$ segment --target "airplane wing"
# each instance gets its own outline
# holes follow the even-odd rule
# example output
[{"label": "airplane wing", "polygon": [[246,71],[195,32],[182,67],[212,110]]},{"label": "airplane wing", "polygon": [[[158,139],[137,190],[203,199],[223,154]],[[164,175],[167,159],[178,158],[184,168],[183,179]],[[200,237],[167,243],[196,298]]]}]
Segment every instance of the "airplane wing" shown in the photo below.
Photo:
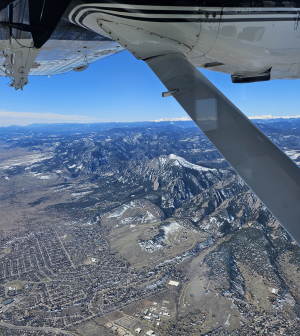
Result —
[{"label": "airplane wing", "polygon": [[195,67],[182,54],[171,54],[149,58],[145,61],[169,91],[162,96],[173,96],[219,151],[292,237],[300,245],[300,168],[262,132]]},{"label": "airplane wing", "polygon": [[[35,75],[45,76],[63,74],[73,70],[82,68],[92,63],[120,52],[124,50],[119,44],[110,38],[96,33],[70,23],[65,20],[61,20],[49,39],[39,50],[19,47],[22,52],[31,53],[37,51],[33,62],[28,70],[28,75]],[[7,76],[5,65],[6,53],[0,54],[0,76]],[[16,49],[20,46],[18,43],[25,44],[27,40],[17,38],[19,31],[14,34],[13,44]],[[2,27],[2,33],[6,31]]]},{"label": "airplane wing", "polygon": [[120,52],[124,50],[116,41],[106,36],[98,34],[94,32],[75,25],[67,21],[62,19],[52,34],[50,38],[41,48],[36,60],[35,59],[37,66],[30,70],[29,75],[50,75],[63,74],[75,69],[84,69],[85,66],[102,59]]},{"label": "airplane wing", "polygon": [[[28,82],[28,75],[50,75],[63,74],[72,70],[79,71],[86,69],[88,65],[104,58],[118,53],[124,50],[122,46],[111,38],[73,24],[65,19],[61,18],[66,6],[71,1],[65,0],[61,1],[60,9],[56,11],[59,0],[52,1],[48,0],[44,3],[51,7],[43,16],[44,24],[48,30],[42,30],[43,23],[35,24],[36,17],[40,18],[42,9],[40,7],[41,1],[37,0],[30,0],[28,8],[27,1],[22,0],[13,5],[13,18],[10,18],[11,6],[5,7],[13,0],[0,0],[0,76],[4,76],[9,77],[12,81],[10,85],[18,89],[23,88]],[[55,13],[56,17],[53,16],[52,6]]]}]

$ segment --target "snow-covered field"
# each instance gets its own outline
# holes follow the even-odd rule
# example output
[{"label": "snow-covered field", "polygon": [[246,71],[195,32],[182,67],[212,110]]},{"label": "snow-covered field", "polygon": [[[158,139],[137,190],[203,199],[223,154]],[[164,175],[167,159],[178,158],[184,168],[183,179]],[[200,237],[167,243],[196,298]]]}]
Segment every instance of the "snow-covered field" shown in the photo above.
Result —
[{"label": "snow-covered field", "polygon": [[173,222],[168,225],[162,226],[160,227],[164,230],[165,234],[165,242],[169,242],[169,239],[181,231],[184,227],[175,222]]},{"label": "snow-covered field", "polygon": [[4,162],[0,162],[0,169],[8,169],[12,168],[16,166],[29,166],[35,163],[40,162],[47,159],[51,159],[53,157],[52,155],[38,154],[31,154],[33,155],[28,155],[19,157],[12,159],[5,160]]},{"label": "snow-covered field", "polygon": [[134,200],[122,205],[111,211],[103,215],[102,219],[106,222],[106,221],[112,223],[121,225],[134,224],[141,224],[154,223],[162,220],[164,216],[161,210],[157,207],[151,202],[147,200],[143,199]]},{"label": "snow-covered field", "polygon": [[142,250],[143,251],[147,252],[152,253],[158,250],[163,249],[172,244],[172,240],[177,240],[177,235],[185,228],[181,225],[175,222],[171,222],[173,223],[167,223],[163,225],[160,226],[160,228],[164,233],[160,235],[155,237],[154,239],[150,239],[145,241],[140,241],[138,242]]}]

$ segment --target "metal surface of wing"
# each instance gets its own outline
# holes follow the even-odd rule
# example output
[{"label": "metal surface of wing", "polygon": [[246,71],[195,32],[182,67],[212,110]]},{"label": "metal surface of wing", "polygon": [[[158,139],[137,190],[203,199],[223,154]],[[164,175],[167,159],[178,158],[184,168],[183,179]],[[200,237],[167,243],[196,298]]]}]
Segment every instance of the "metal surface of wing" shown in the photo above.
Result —
[{"label": "metal surface of wing", "polygon": [[107,57],[119,53],[125,49],[118,43],[112,39],[75,25],[64,20],[61,20],[49,39],[40,50],[40,52],[36,60],[39,66],[31,69],[29,75],[50,75],[63,74],[68,72],[75,68],[87,65]]},{"label": "metal surface of wing", "polygon": [[146,62],[169,91],[173,91],[174,97],[219,151],[292,237],[300,246],[300,168],[286,155],[237,108],[202,74],[181,54],[171,54],[149,58]]},{"label": "metal surface of wing", "polygon": [[[27,58],[27,54],[34,54],[35,59],[30,64],[24,77],[24,84],[28,83],[27,75],[53,75],[66,73],[80,67],[85,67],[94,62],[123,51],[123,47],[111,38],[73,24],[62,18],[57,22],[61,15],[65,6],[69,1],[67,0],[63,1],[59,11],[56,12],[55,20],[51,18],[53,2],[46,1],[51,8],[44,14],[43,19],[42,26],[47,27],[46,32],[40,29],[38,17],[41,9],[40,6],[44,2],[37,0],[20,0],[13,4],[13,16],[11,19],[12,23],[7,25],[6,22],[10,22],[10,11],[9,7],[5,7],[6,1],[0,1],[0,37],[0,76],[16,77],[20,71],[13,69],[9,70],[7,66],[7,56],[10,52],[14,54],[18,53],[22,55],[22,62],[18,63],[25,68],[24,63]],[[37,49],[32,46],[33,37],[35,42],[40,44],[41,48]],[[14,85],[17,89],[19,82],[17,78],[18,83]],[[17,63],[14,68],[19,68]],[[50,21],[53,23],[51,27]]]},{"label": "metal surface of wing", "polygon": [[[98,34],[94,32],[75,25],[67,21],[62,19],[53,32],[49,40],[40,48],[34,64],[28,75],[54,75],[66,73],[76,68],[88,65],[102,59],[116,54],[124,50],[119,43],[108,37]],[[13,44],[16,48],[21,44],[25,44],[31,37],[30,33],[13,28]],[[19,19],[14,21],[27,24],[30,22],[25,19],[29,16],[24,4],[20,2],[15,8],[16,14]],[[0,41],[6,42],[9,38],[9,28],[4,26],[0,30]],[[6,58],[2,53],[0,56],[0,76],[6,76],[4,65]],[[0,11],[0,20],[7,21],[7,10]],[[27,51],[27,48],[20,48],[24,51]]]}]

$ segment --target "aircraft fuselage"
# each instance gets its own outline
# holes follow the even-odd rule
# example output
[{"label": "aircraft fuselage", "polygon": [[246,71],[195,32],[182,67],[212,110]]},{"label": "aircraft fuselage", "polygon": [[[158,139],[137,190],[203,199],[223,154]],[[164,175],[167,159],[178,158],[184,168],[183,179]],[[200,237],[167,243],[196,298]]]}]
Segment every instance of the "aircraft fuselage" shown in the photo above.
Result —
[{"label": "aircraft fuselage", "polygon": [[[178,53],[185,54],[196,65],[200,67],[204,64],[209,69],[234,74],[240,74],[252,76],[269,73],[270,79],[283,78],[300,78],[300,72],[300,2],[298,7],[266,7],[266,3],[273,2],[258,2],[253,6],[247,6],[247,2],[239,2],[240,6],[233,7],[221,5],[221,1],[207,1],[202,5],[196,1],[172,1],[172,6],[170,1],[150,2],[146,6],[144,1],[118,2],[91,2],[85,1],[72,7],[68,14],[68,19],[72,22],[99,33],[112,37],[139,59],[146,59],[154,56],[171,53]],[[293,4],[297,6],[298,2],[282,2],[289,5]]]}]

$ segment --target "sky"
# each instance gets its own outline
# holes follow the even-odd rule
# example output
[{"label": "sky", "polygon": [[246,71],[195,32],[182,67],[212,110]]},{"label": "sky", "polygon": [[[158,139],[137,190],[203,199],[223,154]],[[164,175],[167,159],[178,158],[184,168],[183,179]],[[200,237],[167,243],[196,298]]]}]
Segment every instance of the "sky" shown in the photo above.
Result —
[{"label": "sky", "polygon": [[[36,76],[29,77],[30,83],[21,91],[16,91],[7,85],[10,81],[6,78],[0,77],[0,126],[19,125],[23,126],[35,123],[62,123],[66,122],[85,123],[117,121],[134,121],[155,120],[165,118],[184,118],[186,114],[173,97],[162,98],[161,93],[166,90],[144,61],[139,61],[128,52],[125,51],[116,55],[112,56],[90,65],[88,69],[80,73],[72,71],[68,74],[48,77]],[[231,76],[203,70],[202,72],[244,113],[249,117],[262,115],[285,116],[295,116],[300,115],[300,106],[299,102],[300,90],[300,80],[278,80],[266,82],[246,84],[231,84]]]}]

